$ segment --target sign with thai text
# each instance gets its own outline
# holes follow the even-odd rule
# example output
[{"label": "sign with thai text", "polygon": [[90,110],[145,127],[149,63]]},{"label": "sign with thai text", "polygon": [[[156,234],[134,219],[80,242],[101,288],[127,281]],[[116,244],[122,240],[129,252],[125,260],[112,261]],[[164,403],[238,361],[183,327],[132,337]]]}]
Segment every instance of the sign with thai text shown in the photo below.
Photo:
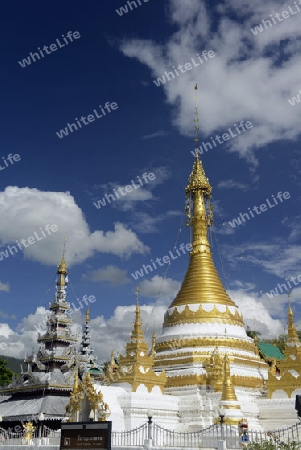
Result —
[{"label": "sign with thai text", "polygon": [[60,450],[107,450],[111,450],[111,421],[107,421],[105,422],[74,422],[62,423],[61,428],[61,437]]}]

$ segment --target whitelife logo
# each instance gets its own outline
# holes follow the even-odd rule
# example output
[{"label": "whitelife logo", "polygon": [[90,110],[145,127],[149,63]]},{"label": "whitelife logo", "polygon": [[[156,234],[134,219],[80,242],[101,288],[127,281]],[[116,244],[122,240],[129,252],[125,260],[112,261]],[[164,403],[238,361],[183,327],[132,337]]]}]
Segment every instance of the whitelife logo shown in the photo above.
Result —
[{"label": "whitelife logo", "polygon": [[[129,6],[131,11],[132,10],[133,10],[132,4],[133,5],[135,6],[135,9],[138,8],[137,2],[141,7],[142,5],[141,0],[137,0],[135,1],[127,1],[127,4],[126,4],[122,7],[118,8],[120,9],[115,10],[116,12],[119,16],[123,16],[123,14],[125,14],[129,12],[128,7],[126,6]],[[142,0],[145,2],[143,3],[147,3],[150,0]]]},{"label": "whitelife logo", "polygon": [[[71,305],[70,303],[70,308],[66,313],[68,316],[73,314],[73,312],[78,311],[84,308],[82,301],[87,306],[89,306],[89,303],[93,303],[96,301],[96,297],[92,295],[91,294],[88,298],[88,295],[84,295],[81,302],[80,299],[77,299],[79,305],[75,305],[73,301]],[[47,326],[48,317],[47,316],[44,320],[35,325],[35,329],[40,333],[46,330]]]},{"label": "whitelife logo", "polygon": [[289,102],[291,106],[296,106],[294,105],[300,103],[301,99],[300,94],[301,94],[301,90],[300,90],[296,97],[292,97],[291,99],[288,99],[288,103]]},{"label": "whitelife logo", "polygon": [[[189,62],[183,65],[179,64],[177,68],[174,65],[173,68],[174,70],[169,72],[165,71],[163,75],[155,80],[153,80],[153,82],[158,88],[162,83],[162,85],[166,83],[166,81],[169,81],[177,76],[177,77],[181,74],[185,73],[190,70],[194,67],[196,67],[204,63],[203,58],[202,60],[203,57],[205,61],[208,61],[208,57],[211,58],[210,59],[215,57],[215,53],[211,50],[207,52],[205,49],[202,53],[202,58],[197,52],[197,58],[198,56],[199,63],[198,63],[193,59],[195,58],[191,58],[191,63],[192,61],[193,65]],[[180,73],[178,71],[179,69]]]},{"label": "whitelife logo", "polygon": [[[41,59],[40,54],[41,55],[43,59],[45,56],[43,52],[43,50],[47,54],[51,54],[51,53],[56,51],[58,48],[56,44],[52,44],[49,46],[44,45],[42,51],[39,46],[38,48],[40,55],[37,53],[34,53],[30,52],[29,56],[21,61],[17,61],[23,69],[24,68],[30,65],[31,65],[31,61],[36,62],[36,58]],[[81,37],[78,31],[73,32],[73,34],[70,30],[67,34],[67,38],[72,42],[73,42],[73,37],[74,39],[78,39]],[[60,48],[64,47],[69,44],[68,40],[66,39],[64,35],[62,35],[65,44],[61,44],[61,43],[58,38],[56,41],[59,47]],[[48,51],[48,46],[50,49],[50,51]]]},{"label": "whitelife logo", "polygon": [[[105,194],[106,195],[102,199],[97,201],[97,203],[93,203],[97,209],[100,209],[102,205],[104,207],[106,204],[106,199],[108,203],[111,203],[111,200],[115,201],[117,199],[120,199],[120,197],[117,192],[118,191],[123,196],[133,191],[133,189],[137,189],[141,187],[143,185],[143,181],[140,179],[142,178],[145,182],[147,185],[148,183],[148,178],[151,182],[152,181],[156,178],[154,173],[148,173],[150,174],[145,173],[141,176],[141,178],[139,176],[136,177],[138,181],[141,184],[137,185],[135,184],[134,180],[131,180],[131,185],[127,185],[123,187],[118,187],[118,190],[114,189],[113,188],[114,194]],[[115,194],[116,198],[115,199],[114,195]]]},{"label": "whitelife logo", "polygon": [[[296,1],[294,2],[296,10],[293,10],[291,6],[288,6],[288,8],[289,12],[285,10],[281,12],[282,18],[282,20],[279,13],[276,13],[275,16],[270,15],[272,22],[269,19],[260,21],[262,22],[262,23],[250,29],[253,34],[257,35],[267,29],[272,27],[277,24],[290,17],[301,12],[301,10],[298,5]],[[299,0],[299,5],[301,5],[301,0]],[[275,19],[275,17],[278,21],[277,23]],[[264,29],[263,27],[264,24]]]},{"label": "whitelife logo", "polygon": [[[252,211],[251,208],[248,208],[249,214],[247,213],[240,213],[240,215],[236,218],[231,221],[228,222],[231,227],[234,228],[237,226],[242,224],[241,219],[244,223],[246,217],[249,221],[250,220],[249,213],[253,219],[255,216]],[[262,213],[260,212],[264,212],[267,211],[267,205],[270,209],[278,205],[278,203],[274,195],[272,195],[272,201],[275,203],[270,203],[269,199],[266,199],[267,204],[262,204],[259,207],[254,205],[253,210],[258,215]],[[283,199],[286,200],[290,198],[290,193],[286,191],[286,192],[282,193],[281,190],[276,196],[281,203],[283,202]]]},{"label": "whitelife logo", "polygon": [[[13,154],[15,155],[10,154],[5,158],[6,157],[2,157],[4,165],[4,167],[3,168],[0,163],[0,169],[0,170],[4,170],[6,168],[10,166],[8,165],[13,165],[15,161],[16,162],[17,162],[21,160],[21,158],[19,154]],[[8,162],[9,160],[9,164]]]},{"label": "whitelife logo", "polygon": [[[69,129],[71,133],[72,132],[78,130],[78,128],[82,128],[80,121],[85,125],[87,125],[90,123],[95,121],[95,118],[93,114],[89,114],[88,116],[82,116],[79,121],[77,117],[74,119],[77,121],[78,127],[77,127],[75,123],[67,123],[67,127],[66,127],[58,132],[56,132],[56,135],[61,139],[65,136],[69,136]],[[109,103],[111,102],[106,102],[104,106],[104,107],[110,114],[111,110],[113,110],[117,109],[119,105],[115,102]],[[93,111],[97,119],[101,118],[106,115],[106,114],[101,104],[99,107],[103,115],[99,115],[95,108]],[[86,120],[87,118],[88,122]]]},{"label": "whitelife logo", "polygon": [[[178,256],[175,256],[172,251],[169,251],[169,255],[170,256],[166,255],[160,258],[156,258],[156,263],[151,259],[150,263],[151,261],[152,266],[150,265],[143,265],[141,269],[136,271],[130,275],[136,280],[140,277],[142,277],[149,272],[153,272],[154,268],[156,271],[158,268],[156,264],[157,263],[161,267],[165,264],[170,264],[172,259],[173,260],[174,260],[181,256],[186,254],[186,251],[189,252],[192,250],[192,246],[190,243],[186,244],[182,243],[179,248],[175,247],[174,246],[173,251],[177,253]],[[183,254],[181,254],[179,250],[181,250]],[[163,262],[160,261],[162,260]]]},{"label": "whitelife logo", "polygon": [[[294,288],[293,287],[288,279],[286,277],[287,286],[284,282],[283,284],[278,283],[274,290],[270,290],[269,294],[268,291],[266,294],[270,299],[283,293],[286,293],[292,290]],[[301,275],[298,275],[298,277],[291,277],[290,279],[294,284],[296,287],[300,282],[301,284]],[[298,279],[298,282],[294,281]],[[278,291],[279,288],[279,293]]]},{"label": "whitelife logo", "polygon": [[[55,232],[59,230],[56,224],[51,225],[51,227],[48,223],[43,230],[40,226],[40,230],[42,237],[38,235],[38,232],[34,232],[34,237],[32,236],[28,238],[27,237],[28,244],[26,243],[26,239],[21,239],[20,241],[16,240],[17,245],[20,249],[18,250],[16,246],[12,245],[13,246],[7,246],[7,250],[3,251],[0,252],[0,261],[4,260],[3,259],[3,255],[6,259],[7,258],[11,255],[17,254],[19,250],[23,250],[25,248],[29,247],[29,245],[32,245],[36,243],[36,240],[39,241],[48,236],[45,232],[47,232],[49,237],[50,234],[51,236],[51,232]],[[23,244],[24,248],[21,248]]]},{"label": "whitelife logo", "polygon": [[221,135],[216,135],[214,139],[211,135],[211,138],[210,136],[211,142],[202,142],[198,149],[192,150],[191,152],[195,158],[196,157],[198,152],[198,154],[203,154],[203,151],[202,146],[204,149],[206,153],[208,150],[207,146],[209,146],[209,150],[213,148],[211,144],[212,143],[214,147],[217,147],[217,143],[214,141],[217,140],[218,144],[222,144],[232,138],[236,137],[244,132],[249,129],[253,128],[253,124],[249,121],[245,122],[243,120],[239,123],[238,127],[235,123],[234,125],[235,129],[236,130],[238,134],[232,133],[232,129],[228,127],[229,135],[228,133],[224,133],[220,136]]}]

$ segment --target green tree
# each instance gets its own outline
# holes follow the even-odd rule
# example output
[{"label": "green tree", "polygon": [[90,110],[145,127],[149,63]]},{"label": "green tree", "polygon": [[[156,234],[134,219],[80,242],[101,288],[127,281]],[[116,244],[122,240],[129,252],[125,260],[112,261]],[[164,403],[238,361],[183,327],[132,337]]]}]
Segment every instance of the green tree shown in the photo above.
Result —
[{"label": "green tree", "polygon": [[0,359],[0,386],[4,386],[10,383],[12,379],[13,375],[13,373],[10,369],[6,367],[7,363],[8,362],[1,358]]}]

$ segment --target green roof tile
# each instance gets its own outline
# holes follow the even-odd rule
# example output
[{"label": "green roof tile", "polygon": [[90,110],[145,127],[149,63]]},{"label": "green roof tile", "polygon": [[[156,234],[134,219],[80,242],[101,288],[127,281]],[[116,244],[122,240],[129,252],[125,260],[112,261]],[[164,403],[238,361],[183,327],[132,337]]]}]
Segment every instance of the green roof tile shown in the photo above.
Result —
[{"label": "green roof tile", "polygon": [[268,358],[275,358],[276,360],[283,359],[284,359],[284,356],[280,349],[276,346],[268,343],[258,343],[258,346],[263,355]]}]

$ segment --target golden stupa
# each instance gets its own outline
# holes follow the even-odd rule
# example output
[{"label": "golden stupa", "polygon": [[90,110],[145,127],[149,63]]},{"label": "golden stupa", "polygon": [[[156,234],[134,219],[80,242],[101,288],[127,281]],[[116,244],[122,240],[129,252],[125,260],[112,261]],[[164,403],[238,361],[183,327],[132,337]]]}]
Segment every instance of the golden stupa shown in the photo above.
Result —
[{"label": "golden stupa", "polygon": [[231,375],[231,379],[235,387],[239,387],[260,390],[267,376],[268,365],[260,359],[257,347],[253,339],[247,336],[242,315],[234,302],[227,293],[220,279],[214,264],[208,237],[208,229],[213,223],[213,207],[210,203],[212,188],[210,184],[198,155],[198,116],[196,105],[195,119],[196,127],[196,156],[186,189],[187,204],[186,213],[188,218],[187,225],[192,227],[192,249],[188,268],[184,280],[176,297],[165,314],[162,335],[157,339],[154,371],[165,371],[167,377],[166,392],[172,393],[183,387],[205,385],[221,391],[224,378],[224,371],[221,364],[217,364],[213,367],[212,359],[215,355],[219,355],[221,362],[227,354]]}]

